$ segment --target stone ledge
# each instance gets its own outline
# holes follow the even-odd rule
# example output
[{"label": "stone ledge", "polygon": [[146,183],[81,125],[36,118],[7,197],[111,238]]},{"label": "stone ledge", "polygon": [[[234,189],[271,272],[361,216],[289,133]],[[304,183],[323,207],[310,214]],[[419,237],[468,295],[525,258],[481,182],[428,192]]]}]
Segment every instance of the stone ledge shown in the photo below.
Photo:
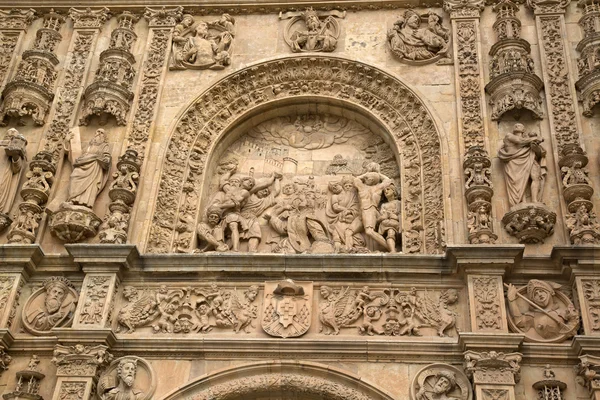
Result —
[{"label": "stone ledge", "polygon": [[3,272],[12,272],[19,273],[23,272],[28,275],[34,273],[45,256],[45,255],[41,247],[37,244],[26,245],[10,244],[0,245],[0,264]]}]

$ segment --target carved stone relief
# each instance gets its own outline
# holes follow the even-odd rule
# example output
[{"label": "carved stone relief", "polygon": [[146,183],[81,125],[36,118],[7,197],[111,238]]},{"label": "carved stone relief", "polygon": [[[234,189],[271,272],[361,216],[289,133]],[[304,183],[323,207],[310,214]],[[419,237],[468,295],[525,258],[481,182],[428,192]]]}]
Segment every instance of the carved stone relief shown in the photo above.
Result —
[{"label": "carved stone relief", "polygon": [[224,289],[214,284],[209,287],[168,288],[164,285],[157,289],[140,289],[130,286],[123,287],[123,296],[128,303],[118,311],[116,332],[134,333],[138,328],[148,327],[154,333],[184,334],[191,333],[206,333],[216,330],[222,333],[223,330],[248,333],[254,326],[254,321],[257,317],[258,309],[254,303],[259,291],[258,287],[252,285],[246,289]]},{"label": "carved stone relief", "polygon": [[[9,302],[15,281],[17,278],[14,276],[0,276],[0,318],[4,319],[5,313],[9,312],[9,317],[7,318],[7,322],[6,327],[10,327],[16,311],[16,307],[18,300],[18,295],[20,295],[20,289],[17,296],[13,301],[12,307],[9,311],[8,307],[10,306]],[[23,280],[21,278],[21,285]]]},{"label": "carved stone relief", "polygon": [[80,310],[76,323],[84,325],[96,325],[100,324],[103,318],[106,301],[109,292],[113,277],[109,275],[99,275],[86,277],[86,285],[84,289],[84,303]]},{"label": "carved stone relief", "polygon": [[501,308],[503,307],[502,300],[503,296],[499,286],[502,284],[498,281],[502,279],[494,276],[479,276],[475,277],[469,276],[469,286],[473,293],[475,308],[475,317],[476,327],[472,327],[476,331],[500,331],[504,330],[503,316]]},{"label": "carved stone relief", "polygon": [[26,151],[27,140],[16,129],[12,128],[7,131],[4,141],[0,141],[0,147],[4,149],[4,154],[0,154],[0,232],[6,229],[12,224],[12,220],[8,214],[12,207],[18,188],[18,183],[22,174],[24,164],[27,158]]},{"label": "carved stone relief", "polygon": [[2,346],[0,344],[0,375],[9,368],[9,365],[12,361],[12,357],[6,353],[6,349]]},{"label": "carved stone relief", "polygon": [[59,400],[84,400],[87,384],[86,382],[74,382],[70,381],[68,382],[62,382],[60,388],[58,396]]},{"label": "carved stone relief", "polygon": [[35,16],[35,10],[31,9],[21,9],[14,8],[7,10],[0,10],[0,30],[26,30],[33,20]]},{"label": "carved stone relief", "polygon": [[22,322],[25,329],[30,333],[37,336],[49,334],[51,329],[55,327],[64,327],[70,324],[73,319],[76,306],[79,296],[72,283],[65,278],[61,277],[52,277],[45,281],[42,287],[33,292],[23,307],[22,316]]},{"label": "carved stone relief", "polygon": [[515,16],[520,7],[510,0],[503,0],[493,7],[498,16],[494,25],[497,41],[490,50],[490,81],[485,88],[490,95],[490,103],[492,107],[491,120],[499,120],[505,112],[514,110],[518,115],[523,109],[531,112],[534,118],[543,119],[542,102],[539,94],[543,87],[543,82],[535,73],[533,60],[530,54],[530,44],[520,37],[521,21]]},{"label": "carved stone relief", "polygon": [[222,69],[231,64],[231,58],[235,33],[235,20],[230,14],[223,14],[220,19],[210,22],[200,21],[196,22],[193,16],[185,13],[180,23],[176,25],[173,31],[172,48],[170,70],[197,69]]},{"label": "carved stone relief", "polygon": [[62,37],[59,31],[65,19],[60,15],[52,11],[44,16],[43,27],[37,31],[36,39],[31,49],[24,52],[16,73],[11,82],[6,85],[2,94],[3,100],[0,106],[0,123],[5,126],[9,117],[17,118],[20,125],[25,125],[24,118],[30,116],[36,125],[44,125],[50,106],[54,98],[54,88],[57,75],[56,66],[60,63],[54,52]]},{"label": "carved stone relief", "polygon": [[558,290],[562,287],[554,282],[531,279],[527,285],[519,288],[512,285],[507,285],[507,301],[509,325],[512,331],[523,333],[528,341],[550,343],[559,343],[575,335],[579,327],[579,312],[567,296]]},{"label": "carved stone relief", "polygon": [[118,125],[126,125],[128,113],[134,96],[132,91],[135,75],[134,63],[135,59],[132,53],[134,44],[137,38],[133,28],[139,16],[126,11],[117,16],[118,26],[112,31],[110,44],[109,48],[100,54],[99,66],[93,83],[87,87],[84,93],[82,117],[79,121],[80,125],[87,125],[92,116],[99,116],[101,125],[105,124],[110,114],[114,117]]},{"label": "carved stone relief", "polygon": [[387,32],[387,41],[393,55],[400,60],[408,64],[421,65],[435,62],[442,63],[449,63],[448,55],[450,50],[450,30],[442,25],[443,20],[441,15],[431,11],[420,15],[416,11],[408,10],[394,23],[394,27]]},{"label": "carved stone relief", "polygon": [[[542,200],[547,172],[546,159],[546,151],[541,145],[544,139],[534,132],[526,133],[524,125],[520,123],[515,123],[512,133],[507,133],[504,139],[504,143],[497,156],[504,164],[504,171],[510,209],[504,216],[502,220],[506,231],[511,235],[517,237],[521,243],[541,243],[554,232],[554,226],[556,219],[556,214],[548,209]],[[526,199],[526,192],[530,193],[530,199]]]},{"label": "carved stone relief", "polygon": [[413,379],[410,389],[411,400],[472,400],[472,389],[469,380],[462,370],[450,365],[438,363],[429,365],[419,370]]},{"label": "carved stone relief", "polygon": [[533,387],[536,391],[538,395],[538,400],[560,400],[564,399],[563,392],[567,388],[567,384],[557,379],[554,372],[550,369],[550,365],[546,365],[546,366],[543,372],[544,379],[533,384]]},{"label": "carved stone relief", "polygon": [[274,282],[265,282],[263,306],[261,320],[261,326],[266,333],[272,336],[285,338],[302,336],[310,328],[312,316],[312,304],[313,282],[295,282],[291,280]]},{"label": "carved stone relief", "polygon": [[69,130],[75,107],[80,94],[84,74],[94,40],[95,33],[91,31],[75,31],[73,38],[73,50],[65,67],[65,75],[59,91],[56,109],[53,120],[45,134],[45,142],[43,150],[34,155],[29,165],[29,170],[26,175],[27,181],[23,184],[20,194],[24,201],[19,204],[19,211],[17,219],[8,234],[8,243],[32,244],[35,240],[38,227],[54,181],[54,177],[60,156],[63,154],[64,142],[69,134]]},{"label": "carved stone relief", "polygon": [[[327,114],[301,114],[296,116],[280,117],[259,124],[231,145],[220,161],[203,217],[197,228],[201,251],[240,251],[240,242],[248,242],[248,252],[301,253],[364,253],[383,250],[396,253],[401,247],[402,221],[402,204],[400,200],[400,174],[394,154],[384,141],[357,122]],[[178,240],[187,243],[186,232],[180,232]],[[329,175],[333,168],[336,175]]]},{"label": "carved stone relief", "polygon": [[600,393],[600,358],[595,356],[585,354],[579,357],[580,363],[577,368],[579,377],[581,378],[580,382],[587,388],[592,398],[597,398]]},{"label": "carved stone relief", "polygon": [[82,377],[96,377],[100,369],[109,364],[113,357],[108,351],[107,347],[103,345],[87,346],[81,344],[77,344],[72,346],[66,346],[58,344],[54,348],[52,361],[57,367],[57,376]]},{"label": "carved stone relief", "polygon": [[[90,237],[94,237],[97,233],[101,220],[92,210],[97,197],[107,183],[109,170],[111,165],[111,156],[104,129],[98,129],[84,152],[72,162],[73,169],[70,177],[67,201],[61,204],[59,210],[47,210],[51,216],[49,225],[51,233],[63,241],[69,243],[78,242]],[[64,147],[67,152],[71,151],[70,145],[67,140]]]},{"label": "carved stone relief", "polygon": [[[404,253],[440,253],[444,245],[444,205],[442,199],[443,186],[439,145],[434,122],[418,99],[394,78],[369,66],[330,57],[316,56],[305,57],[299,56],[264,63],[236,72],[214,86],[194,102],[176,125],[170,140],[159,183],[159,191],[148,241],[148,251],[153,253],[188,252],[192,250],[196,222],[200,213],[205,164],[208,160],[209,149],[218,141],[231,121],[265,101],[294,97],[298,94],[318,96],[333,96],[348,102],[360,104],[379,118],[392,132],[404,163],[403,170],[406,175],[402,195],[407,222],[404,227]],[[365,73],[374,79],[362,79]]]},{"label": "carved stone relief", "polygon": [[315,11],[311,7],[302,12],[280,12],[279,19],[290,19],[284,30],[284,39],[287,45],[291,48],[292,52],[333,52],[336,48],[338,39],[341,32],[341,28],[336,18],[345,18],[345,12],[335,10],[329,11]]},{"label": "carved stone relief", "polygon": [[43,397],[39,394],[40,384],[41,380],[46,376],[38,370],[40,361],[36,355],[33,355],[30,360],[26,369],[16,372],[16,378],[17,382],[13,391],[3,395],[4,399],[9,400],[13,399],[18,400],[24,398],[34,400],[43,400]]},{"label": "carved stone relief", "polygon": [[579,79],[576,83],[576,87],[581,92],[580,100],[582,103],[584,116],[589,117],[593,116],[595,111],[595,107],[600,101],[600,56],[599,52],[600,46],[600,2],[597,0],[580,0],[577,5],[583,9],[583,15],[579,21],[583,34],[583,39],[577,44],[577,50],[580,54],[577,64]]},{"label": "carved stone relief", "polygon": [[587,335],[596,335],[600,334],[600,280],[589,278],[581,278],[577,277],[577,282],[582,311],[582,318],[586,336]]},{"label": "carved stone relief", "polygon": [[157,382],[155,374],[150,364],[145,360],[136,356],[126,356],[115,360],[110,364],[100,378],[97,387],[97,394],[101,400],[119,400],[123,399],[150,400],[155,392]]},{"label": "carved stone relief", "polygon": [[493,351],[485,352],[476,352],[469,350],[464,353],[465,364],[464,365],[466,373],[471,379],[473,383],[475,394],[475,398],[489,400],[516,400],[514,386],[520,379],[520,363],[523,356],[519,353],[505,353]]},{"label": "carved stone relief", "polygon": [[465,188],[465,196],[467,200],[469,211],[467,215],[468,220],[467,224],[469,236],[468,237],[470,243],[475,244],[494,244],[497,238],[493,231],[493,223],[491,215],[493,189],[493,185],[491,179],[491,161],[487,152],[482,148],[478,146],[474,146],[468,149],[463,165],[463,169],[466,177]]},{"label": "carved stone relief", "polygon": [[327,335],[338,335],[349,328],[360,335],[411,336],[451,336],[451,332],[456,332],[456,313],[453,309],[458,300],[458,293],[456,289],[449,289],[443,290],[438,293],[412,288],[408,291],[390,288],[378,289],[372,289],[367,286],[360,289],[353,289],[349,287],[333,288],[325,285],[320,287],[319,320],[321,324],[319,331]]}]

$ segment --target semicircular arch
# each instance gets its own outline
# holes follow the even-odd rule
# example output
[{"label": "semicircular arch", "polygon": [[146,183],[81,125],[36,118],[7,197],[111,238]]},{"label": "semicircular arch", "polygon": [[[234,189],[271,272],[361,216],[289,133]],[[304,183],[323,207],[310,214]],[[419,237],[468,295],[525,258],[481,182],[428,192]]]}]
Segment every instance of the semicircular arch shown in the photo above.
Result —
[{"label": "semicircular arch", "polygon": [[211,86],[188,106],[173,126],[161,170],[146,251],[152,253],[187,252],[192,250],[195,232],[208,164],[217,145],[242,121],[250,119],[266,106],[274,108],[291,100],[322,101],[326,99],[370,119],[385,132],[386,140],[402,162],[402,184],[409,189],[402,192],[404,207],[403,247],[407,253],[442,254],[444,246],[446,204],[444,193],[447,183],[444,179],[442,158],[443,148],[440,132],[431,113],[416,93],[396,77],[378,68],[359,62],[331,56],[296,56],[265,61],[230,74]]},{"label": "semicircular arch", "polygon": [[249,364],[226,369],[202,376],[166,395],[162,400],[182,400],[186,399],[203,400],[249,400],[263,396],[272,396],[279,392],[287,396],[296,395],[298,399],[365,400],[393,400],[392,396],[384,391],[366,382],[359,377],[348,372],[329,366],[311,362],[280,361],[282,362],[264,362]]}]

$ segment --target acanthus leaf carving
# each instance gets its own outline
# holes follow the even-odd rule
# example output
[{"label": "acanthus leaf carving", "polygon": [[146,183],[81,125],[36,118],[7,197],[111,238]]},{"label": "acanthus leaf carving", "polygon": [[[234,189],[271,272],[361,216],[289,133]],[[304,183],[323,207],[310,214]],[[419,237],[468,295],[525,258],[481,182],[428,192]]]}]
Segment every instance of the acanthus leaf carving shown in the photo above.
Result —
[{"label": "acanthus leaf carving", "polygon": [[476,318],[478,329],[483,331],[492,330],[502,330],[502,322],[501,307],[503,306],[501,302],[502,296],[498,288],[498,279],[495,277],[486,277],[482,276],[473,278],[473,288],[476,305]]},{"label": "acanthus leaf carving", "polygon": [[0,29],[2,31],[15,29],[16,30],[26,30],[33,20],[34,20],[36,11],[33,9],[16,9],[15,8],[8,10],[0,10]]},{"label": "acanthus leaf carving", "polygon": [[100,29],[104,24],[110,17],[110,13],[109,9],[105,7],[98,9],[93,10],[89,7],[85,9],[70,8],[68,16],[74,21],[74,29],[96,28]]}]

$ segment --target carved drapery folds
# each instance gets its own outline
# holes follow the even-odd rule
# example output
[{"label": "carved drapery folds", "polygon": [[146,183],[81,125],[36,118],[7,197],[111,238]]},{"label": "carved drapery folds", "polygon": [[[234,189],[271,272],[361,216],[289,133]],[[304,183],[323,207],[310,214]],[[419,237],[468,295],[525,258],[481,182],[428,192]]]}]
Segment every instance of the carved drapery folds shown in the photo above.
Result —
[{"label": "carved drapery folds", "polygon": [[67,63],[64,78],[59,92],[55,115],[45,135],[44,149],[35,154],[29,164],[29,170],[26,176],[27,180],[22,186],[20,194],[24,201],[20,203],[17,219],[8,234],[9,243],[31,244],[35,241],[37,230],[52,187],[59,159],[63,153],[65,139],[69,133],[70,123],[73,117],[75,106],[78,100],[84,74],[94,39],[94,31],[75,31],[73,40],[73,50]]},{"label": "carved drapery folds", "polygon": [[[191,252],[199,213],[204,170],[210,149],[223,135],[231,122],[264,102],[308,95],[339,98],[349,103],[358,104],[369,110],[389,129],[404,160],[403,169],[411,190],[403,193],[404,209],[408,222],[403,229],[405,233],[404,251],[410,253],[440,253],[444,242],[441,161],[435,125],[428,112],[415,95],[394,78],[368,65],[324,56],[299,56],[262,63],[237,72],[213,86],[191,105],[176,126],[172,135],[160,179],[158,196],[148,243],[148,251],[154,253],[167,253],[172,251]],[[172,204],[178,204],[177,210]]]},{"label": "carved drapery folds", "polygon": [[576,83],[576,87],[580,92],[580,99],[582,103],[584,116],[589,117],[594,115],[595,106],[600,102],[600,0],[580,0],[578,6],[583,8],[583,15],[579,21],[581,27],[583,32],[583,39],[577,44],[577,50],[580,54],[577,64],[579,79]]},{"label": "carved drapery folds", "polygon": [[493,351],[485,352],[476,352],[469,350],[464,353],[465,364],[464,365],[466,373],[471,379],[473,383],[475,394],[475,398],[479,400],[494,400],[499,399],[512,400],[516,400],[514,387],[520,378],[520,363],[523,356],[519,353],[505,353]]},{"label": "carved drapery folds", "polygon": [[41,380],[45,377],[45,374],[41,373],[38,368],[40,361],[36,355],[33,355],[28,363],[27,368],[16,373],[16,384],[13,391],[3,395],[4,399],[9,400],[14,399],[18,400],[20,399],[43,400],[43,397],[39,394],[40,384]]},{"label": "carved drapery folds", "polygon": [[12,220],[8,214],[12,207],[18,187],[18,183],[24,169],[23,165],[26,159],[26,150],[27,140],[16,129],[12,128],[7,131],[5,139],[0,142],[0,148],[3,148],[5,154],[0,154],[0,233],[12,224]]},{"label": "carved drapery folds", "polygon": [[44,15],[43,26],[37,32],[35,41],[32,48],[24,52],[16,73],[13,79],[5,87],[2,94],[3,100],[0,110],[0,122],[3,126],[8,123],[7,119],[11,117],[18,118],[18,124],[25,124],[24,118],[30,116],[36,125],[43,125],[54,98],[54,89],[57,75],[56,66],[60,63],[54,52],[62,37],[59,31],[66,18],[52,11]]},{"label": "carved drapery folds", "polygon": [[84,93],[82,116],[79,123],[86,126],[92,116],[99,116],[101,126],[107,122],[107,118],[111,115],[115,118],[118,125],[126,125],[129,111],[134,96],[132,90],[135,74],[134,64],[135,59],[132,53],[132,48],[137,38],[133,28],[139,17],[127,11],[117,16],[118,26],[112,31],[109,48],[100,54],[99,65],[94,82],[87,87]]},{"label": "carved drapery folds", "polygon": [[303,52],[331,52],[335,50],[341,32],[341,28],[336,18],[345,18],[346,12],[334,10],[330,11],[315,11],[311,7],[302,12],[280,12],[279,19],[290,19],[284,30],[284,39],[287,45],[291,48],[292,52],[298,53]]},{"label": "carved drapery folds", "polygon": [[520,37],[521,21],[515,16],[520,7],[510,0],[503,0],[493,7],[497,14],[496,21],[493,26],[498,41],[490,49],[490,81],[485,88],[490,95],[490,104],[492,108],[491,120],[499,120],[505,112],[515,110],[518,114],[524,109],[530,111],[535,119],[543,119],[542,102],[539,94],[543,87],[543,82],[534,72],[534,64],[530,52],[530,44]]}]

